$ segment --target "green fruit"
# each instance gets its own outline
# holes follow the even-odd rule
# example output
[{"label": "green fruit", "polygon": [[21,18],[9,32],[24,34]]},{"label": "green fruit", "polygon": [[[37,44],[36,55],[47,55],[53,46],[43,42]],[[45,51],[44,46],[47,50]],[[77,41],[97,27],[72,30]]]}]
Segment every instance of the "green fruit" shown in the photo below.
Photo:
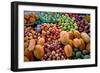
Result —
[{"label": "green fruit", "polygon": [[66,19],[66,16],[63,16],[63,19]]},{"label": "green fruit", "polygon": [[84,59],[84,55],[82,53],[81,55],[81,59]]},{"label": "green fruit", "polygon": [[73,25],[73,22],[70,22],[71,25]]},{"label": "green fruit", "polygon": [[65,20],[65,23],[68,23],[68,20]]},{"label": "green fruit", "polygon": [[72,24],[70,27],[71,29],[75,27],[73,26]]},{"label": "green fruit", "polygon": [[61,22],[64,22],[63,18],[62,20],[61,18]]},{"label": "green fruit", "polygon": [[66,27],[64,25],[63,29],[66,30]]},{"label": "green fruit", "polygon": [[60,22],[60,19],[57,19],[58,22]]},{"label": "green fruit", "polygon": [[63,24],[61,25],[65,27],[65,24],[64,23],[60,23]]},{"label": "green fruit", "polygon": [[65,23],[63,24],[66,26],[69,24]]},{"label": "green fruit", "polygon": [[76,53],[76,57],[79,58],[81,57],[81,52],[79,51],[77,52]]},{"label": "green fruit", "polygon": [[90,57],[90,55],[86,55],[85,54],[84,59],[89,59]]},{"label": "green fruit", "polygon": [[74,53],[73,51],[72,56],[75,57],[75,52]]},{"label": "green fruit", "polygon": [[78,48],[74,48],[73,51],[76,52],[78,51]]},{"label": "green fruit", "polygon": [[68,30],[69,29],[72,27],[68,26]]},{"label": "green fruit", "polygon": [[75,29],[78,29],[78,26],[75,26]]}]

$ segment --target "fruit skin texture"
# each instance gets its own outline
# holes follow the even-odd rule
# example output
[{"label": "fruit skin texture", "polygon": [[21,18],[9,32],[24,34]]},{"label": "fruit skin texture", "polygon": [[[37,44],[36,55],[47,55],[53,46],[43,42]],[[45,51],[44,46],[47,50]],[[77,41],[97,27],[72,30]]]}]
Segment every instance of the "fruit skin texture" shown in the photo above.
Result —
[{"label": "fruit skin texture", "polygon": [[40,45],[36,45],[34,50],[33,53],[34,51],[34,55],[37,59],[41,59],[44,55],[44,50],[43,46]]},{"label": "fruit skin texture", "polygon": [[72,49],[74,47],[73,44],[73,40],[69,40],[69,45],[71,45]]},{"label": "fruit skin texture", "polygon": [[86,46],[86,49],[89,53],[90,51],[90,44],[89,42]]},{"label": "fruit skin texture", "polygon": [[82,39],[87,43],[89,43],[90,39],[90,38],[87,33],[83,32],[81,34]]},{"label": "fruit skin texture", "polygon": [[77,52],[76,53],[76,58],[80,58],[81,56],[81,52],[79,51]]},{"label": "fruit skin texture", "polygon": [[91,57],[89,55],[85,55],[84,58],[85,59],[89,59]]},{"label": "fruit skin texture", "polygon": [[75,38],[74,37],[73,31],[68,31],[69,35],[69,38],[71,39]]},{"label": "fruit skin texture", "polygon": [[34,50],[35,45],[36,43],[34,39],[31,39],[29,43],[29,47],[27,48],[31,51]]},{"label": "fruit skin texture", "polygon": [[67,57],[71,57],[72,55],[72,47],[70,45],[66,45],[64,48],[64,51]]},{"label": "fruit skin texture", "polygon": [[78,48],[81,44],[81,42],[78,38],[74,38],[76,39],[73,39],[73,43],[74,47]]},{"label": "fruit skin texture", "polygon": [[69,35],[68,32],[64,31],[63,30],[60,34],[60,39],[61,43],[65,45],[68,44],[69,39]]},{"label": "fruit skin texture", "polygon": [[74,29],[73,34],[75,38],[80,38],[81,36],[80,32],[76,30],[75,31]]},{"label": "fruit skin texture", "polygon": [[38,42],[37,43],[37,44],[42,45],[44,45],[45,41],[45,39],[43,38],[39,38]]},{"label": "fruit skin texture", "polygon": [[80,44],[79,48],[81,51],[85,49],[85,42],[83,41],[84,40],[80,38],[81,46]]}]

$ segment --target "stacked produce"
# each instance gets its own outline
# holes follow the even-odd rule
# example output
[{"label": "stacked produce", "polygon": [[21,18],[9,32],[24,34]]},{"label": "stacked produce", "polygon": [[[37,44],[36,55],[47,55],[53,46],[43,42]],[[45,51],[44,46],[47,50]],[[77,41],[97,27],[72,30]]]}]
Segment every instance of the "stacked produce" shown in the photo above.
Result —
[{"label": "stacked produce", "polygon": [[57,19],[58,24],[62,27],[62,30],[68,31],[78,29],[76,22],[75,24],[75,19],[71,19],[70,17],[63,15],[61,15],[60,18]]},{"label": "stacked produce", "polygon": [[61,13],[57,13],[45,12],[37,12],[37,13],[39,20],[36,21],[35,24],[39,24],[48,23],[56,23],[57,19],[61,17]]},{"label": "stacked produce", "polygon": [[76,23],[77,23],[78,29],[80,32],[84,32],[88,33],[89,36],[90,34],[90,15],[88,14],[79,14],[71,13],[66,14],[73,19],[75,19]]},{"label": "stacked produce", "polygon": [[[47,12],[25,12],[24,17],[24,50],[24,60],[25,62],[30,61],[43,61],[60,60],[64,60],[71,59],[69,60],[76,59],[89,59],[90,57],[90,24],[90,15],[88,14],[65,13]],[[79,17],[81,17],[80,21],[79,18]],[[31,21],[30,19],[29,17],[31,17]],[[81,28],[82,26],[82,30]]]}]

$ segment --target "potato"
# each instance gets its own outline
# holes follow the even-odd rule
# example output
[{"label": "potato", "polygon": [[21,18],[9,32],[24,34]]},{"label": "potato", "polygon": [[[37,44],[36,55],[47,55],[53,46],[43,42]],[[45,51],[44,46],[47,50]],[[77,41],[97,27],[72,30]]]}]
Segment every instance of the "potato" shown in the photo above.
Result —
[{"label": "potato", "polygon": [[86,46],[86,49],[89,53],[90,51],[90,44],[89,42]]},{"label": "potato", "polygon": [[73,43],[74,47],[78,48],[81,44],[81,42],[78,38],[74,38],[76,39],[73,39]]},{"label": "potato", "polygon": [[29,49],[31,51],[32,49],[33,51],[36,43],[34,39],[31,39],[29,43],[28,51]]},{"label": "potato", "polygon": [[70,45],[66,45],[64,48],[65,55],[68,57],[71,57],[72,55],[72,47]]},{"label": "potato", "polygon": [[44,50],[43,46],[40,45],[36,45],[34,50],[33,53],[34,51],[34,55],[37,59],[41,59],[44,55]]},{"label": "potato", "polygon": [[80,38],[81,46],[80,44],[79,48],[81,51],[85,49],[85,42],[83,41],[84,40]]},{"label": "potato", "polygon": [[90,38],[87,33],[83,32],[81,34],[82,39],[87,43],[91,42],[90,41]]},{"label": "potato", "polygon": [[75,38],[80,38],[81,36],[80,32],[77,30],[75,30],[74,29],[73,34]]},{"label": "potato", "polygon": [[45,41],[45,39],[43,38],[39,38],[37,44],[42,45],[44,45]]},{"label": "potato", "polygon": [[63,30],[60,34],[60,39],[61,43],[65,45],[68,44],[69,40],[69,36],[68,32],[64,31]]}]

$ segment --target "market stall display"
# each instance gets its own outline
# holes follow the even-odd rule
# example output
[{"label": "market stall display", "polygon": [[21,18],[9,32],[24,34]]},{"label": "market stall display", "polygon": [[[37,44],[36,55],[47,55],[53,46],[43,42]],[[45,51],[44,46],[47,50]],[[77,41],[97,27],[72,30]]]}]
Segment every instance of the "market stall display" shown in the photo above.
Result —
[{"label": "market stall display", "polygon": [[30,12],[26,11],[24,14],[24,60],[25,62],[32,61],[43,61],[60,60],[64,60],[71,59],[69,60],[78,59],[89,59],[90,57],[90,36],[90,15],[88,14],[69,13],[49,12],[38,12],[32,11],[34,12],[28,11]]}]

